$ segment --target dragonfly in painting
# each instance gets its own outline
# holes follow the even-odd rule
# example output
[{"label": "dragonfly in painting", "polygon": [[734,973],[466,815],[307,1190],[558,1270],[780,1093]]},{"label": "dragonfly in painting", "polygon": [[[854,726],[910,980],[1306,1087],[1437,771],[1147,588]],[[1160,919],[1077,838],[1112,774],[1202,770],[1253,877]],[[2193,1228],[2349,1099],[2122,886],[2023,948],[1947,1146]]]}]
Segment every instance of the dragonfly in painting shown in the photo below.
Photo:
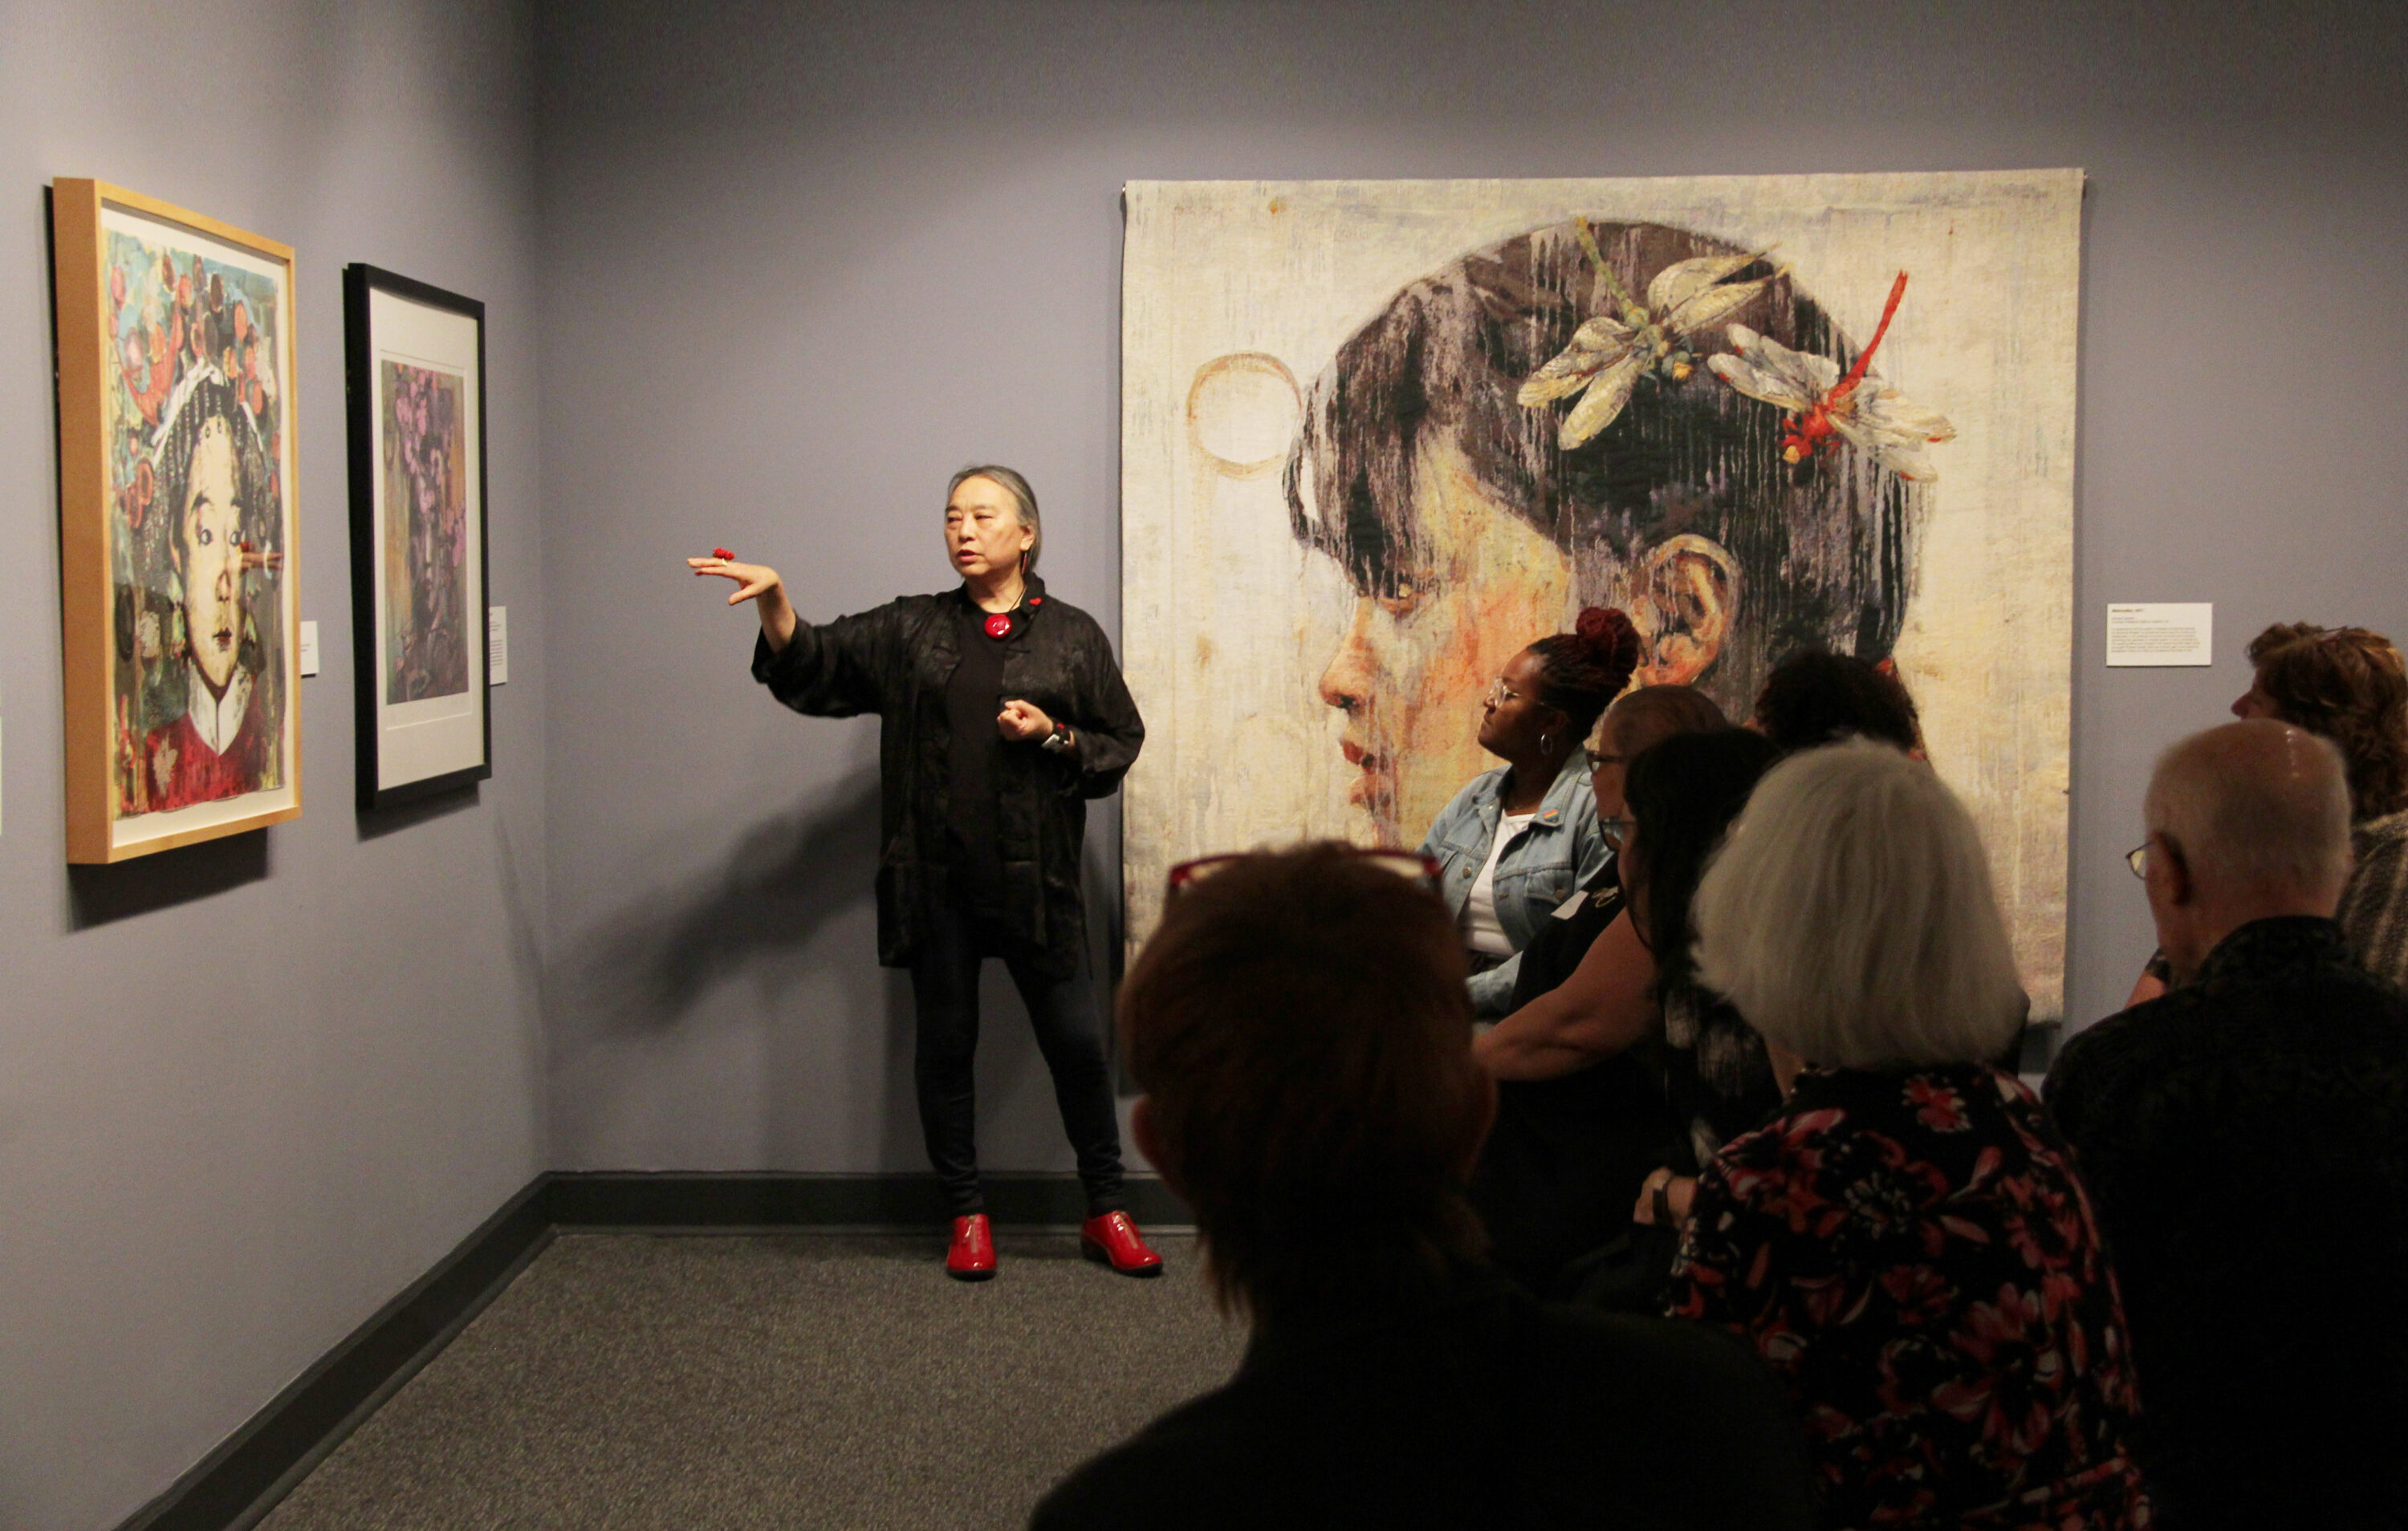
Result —
[{"label": "dragonfly in painting", "polygon": [[1622,413],[1640,377],[1651,370],[1675,384],[1689,378],[1698,361],[1688,340],[1727,319],[1784,273],[1731,284],[1726,280],[1767,252],[1690,258],[1667,265],[1650,280],[1644,304],[1631,296],[1607,263],[1585,219],[1577,220],[1580,240],[1620,313],[1599,314],[1580,325],[1567,349],[1542,365],[1518,388],[1517,402],[1526,407],[1541,407],[1577,393],[1582,395],[1559,426],[1559,446],[1569,451],[1594,437]]},{"label": "dragonfly in painting", "polygon": [[1955,429],[1940,412],[1914,404],[1870,374],[1870,365],[1897,312],[1909,279],[1902,270],[1896,279],[1872,339],[1843,376],[1837,363],[1822,355],[1796,351],[1739,323],[1728,325],[1727,335],[1733,351],[1709,359],[1710,370],[1739,393],[1779,408],[1791,417],[1783,425],[1784,460],[1795,465],[1813,457],[1836,434],[1906,479],[1929,482],[1939,476],[1924,447],[1954,439]]}]

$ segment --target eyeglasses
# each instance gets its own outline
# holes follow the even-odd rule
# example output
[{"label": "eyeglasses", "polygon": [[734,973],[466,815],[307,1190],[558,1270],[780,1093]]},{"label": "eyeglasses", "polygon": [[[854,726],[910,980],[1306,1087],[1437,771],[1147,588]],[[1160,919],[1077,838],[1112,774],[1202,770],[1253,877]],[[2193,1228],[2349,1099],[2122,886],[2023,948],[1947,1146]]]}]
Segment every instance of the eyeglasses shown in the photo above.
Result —
[{"label": "eyeglasses", "polygon": [[1635,823],[1627,816],[1600,817],[1598,823],[1600,834],[1607,843],[1618,850],[1625,845]]},{"label": "eyeglasses", "polygon": [[1584,748],[1584,752],[1588,766],[1592,773],[1606,766],[1627,764],[1627,757],[1619,754],[1600,752],[1593,748]]},{"label": "eyeglasses", "polygon": [[[1434,857],[1401,850],[1340,847],[1342,852],[1368,865],[1374,866],[1413,881],[1435,895],[1440,890],[1440,867]],[[1200,857],[1174,865],[1168,873],[1166,897],[1174,896],[1184,890],[1261,852],[1229,852]]]},{"label": "eyeglasses", "polygon": [[2127,852],[2124,859],[2135,877],[2145,880],[2150,857],[2150,846],[2146,843]]},{"label": "eyeglasses", "polygon": [[1484,696],[1484,705],[1492,708],[1500,708],[1512,700],[1520,699],[1523,694],[1512,691],[1500,676]]}]

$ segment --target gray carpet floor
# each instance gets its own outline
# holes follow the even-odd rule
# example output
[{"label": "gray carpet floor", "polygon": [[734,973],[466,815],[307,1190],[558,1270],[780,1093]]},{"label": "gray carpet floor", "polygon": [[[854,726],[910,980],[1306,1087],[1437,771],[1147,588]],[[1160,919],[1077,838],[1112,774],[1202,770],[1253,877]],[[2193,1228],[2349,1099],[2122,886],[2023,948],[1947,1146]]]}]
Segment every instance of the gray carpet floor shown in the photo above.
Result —
[{"label": "gray carpet floor", "polygon": [[451,1531],[479,1527],[994,1527],[1023,1525],[1034,1501],[1071,1467],[1176,1403],[1226,1381],[1242,1352],[1243,1329],[1216,1316],[1202,1287],[1192,1238],[1154,1238],[1168,1269],[1160,1280],[1132,1281],[1079,1259],[1074,1236],[1002,1236],[998,1279],[974,1286],[946,1280],[931,1238],[805,1234],[777,1237],[563,1236],[259,1524],[267,1531]]}]

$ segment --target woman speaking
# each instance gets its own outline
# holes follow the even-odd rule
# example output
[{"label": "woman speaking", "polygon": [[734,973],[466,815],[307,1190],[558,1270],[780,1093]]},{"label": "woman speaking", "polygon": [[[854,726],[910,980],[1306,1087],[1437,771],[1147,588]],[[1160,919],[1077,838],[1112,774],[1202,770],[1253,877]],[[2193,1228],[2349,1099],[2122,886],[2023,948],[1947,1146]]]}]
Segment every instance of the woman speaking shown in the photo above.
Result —
[{"label": "woman speaking", "polygon": [[1144,729],[1104,635],[1087,612],[1048,597],[1034,570],[1042,541],[1037,501],[1025,478],[1009,468],[984,465],[953,475],[944,516],[945,543],[962,586],[946,594],[909,596],[816,626],[799,620],[774,568],[735,562],[725,550],[687,562],[695,574],[735,580],[729,605],[754,601],[762,628],[752,672],[783,704],[806,715],[882,717],[882,858],[877,879],[881,963],[911,971],[916,1014],[915,1083],[926,1150],[954,1212],[946,1269],[962,1281],[992,1277],[996,1263],[976,1164],[973,1075],[980,968],[987,956],[1002,959],[1026,1005],[1076,1158],[1090,1213],[1081,1229],[1084,1252],[1128,1275],[1156,1275],[1162,1266],[1123,1209],[1119,1133],[1094,997],[1087,980],[1081,864],[1085,799],[1111,794],[1139,752]]}]

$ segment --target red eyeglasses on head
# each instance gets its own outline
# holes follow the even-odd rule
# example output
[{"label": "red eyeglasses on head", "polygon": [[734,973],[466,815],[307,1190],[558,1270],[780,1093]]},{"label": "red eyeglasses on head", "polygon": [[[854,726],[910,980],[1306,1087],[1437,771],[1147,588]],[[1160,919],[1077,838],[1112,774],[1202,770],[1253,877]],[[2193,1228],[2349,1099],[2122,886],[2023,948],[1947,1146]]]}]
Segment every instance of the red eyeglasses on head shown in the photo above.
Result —
[{"label": "red eyeglasses on head", "polygon": [[[1435,895],[1439,894],[1440,870],[1435,858],[1417,852],[1393,849],[1362,848],[1340,845],[1331,848],[1338,852],[1407,879]],[[1226,852],[1192,859],[1173,866],[1168,874],[1166,895],[1170,896],[1261,852]]]}]

